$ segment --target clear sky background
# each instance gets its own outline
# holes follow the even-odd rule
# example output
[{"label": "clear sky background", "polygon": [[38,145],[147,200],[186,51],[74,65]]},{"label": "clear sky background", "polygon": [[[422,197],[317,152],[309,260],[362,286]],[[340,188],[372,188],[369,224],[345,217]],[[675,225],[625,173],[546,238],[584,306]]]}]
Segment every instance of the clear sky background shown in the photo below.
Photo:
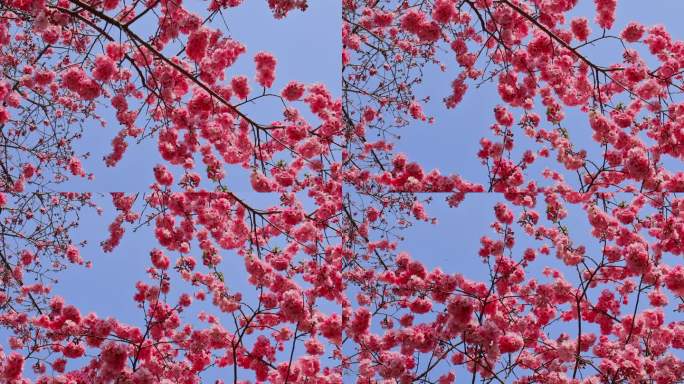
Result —
[{"label": "clear sky background", "polygon": [[[341,16],[340,3],[336,1],[311,1],[309,9],[303,13],[295,11],[283,20],[274,20],[264,0],[246,2],[243,6],[228,11],[230,34],[247,46],[247,51],[227,75],[245,74],[252,78],[254,73],[253,55],[261,50],[272,52],[278,59],[274,89],[278,91],[290,80],[325,83],[336,95],[340,95]],[[107,227],[114,216],[109,195],[97,199],[105,212],[102,216],[86,210],[81,218],[81,227],[73,234],[76,241],[89,240],[82,252],[84,259],[94,262],[91,271],[75,265],[59,276],[60,280],[53,291],[84,311],[95,311],[100,317],[114,316],[124,322],[141,325],[144,318],[132,300],[137,280],[147,280],[144,271],[149,265],[149,252],[156,244],[151,228],[143,228],[136,233],[128,232],[114,253],[104,254],[98,244],[107,237]],[[425,111],[436,118],[436,124],[413,124],[401,132],[402,138],[397,147],[427,169],[438,168],[444,173],[458,173],[467,179],[485,183],[486,171],[476,156],[480,137],[487,134],[493,121],[492,108],[499,103],[495,85],[471,88],[457,109],[446,110],[440,100],[451,92],[449,86],[457,68],[453,61],[446,61],[447,73],[428,69],[419,96],[430,95],[433,100]],[[444,195],[435,194],[427,213],[438,218],[438,224],[419,223],[403,233],[405,240],[399,246],[430,267],[440,267],[447,273],[459,272],[472,280],[487,279],[487,272],[477,255],[480,236],[495,236],[489,225],[493,219],[492,206],[503,198],[495,194],[470,195],[458,209],[450,209],[444,202]],[[101,158],[110,151],[110,142],[118,130],[113,118],[109,127],[103,128],[94,124],[85,131],[83,140],[75,147],[78,152],[90,151],[93,155],[84,165],[85,171],[96,173],[95,181],[75,181],[63,184],[60,190],[71,190],[144,192],[153,181],[152,167],[161,161],[154,141],[148,140],[140,144],[129,143],[129,148],[117,167],[107,169]],[[676,0],[659,0],[653,1],[623,0],[618,3],[617,21],[614,29],[617,33],[630,21],[639,21],[646,25],[663,23],[675,39],[684,39],[684,26],[681,22],[684,2]],[[247,284],[242,259],[225,254],[221,267],[232,290],[248,292],[254,290]],[[574,239],[587,245],[597,243],[588,237],[590,230],[583,213],[571,211],[568,221]],[[585,117],[570,114],[565,123],[573,137],[579,137],[582,143],[590,143],[591,130]],[[606,45],[586,48],[585,54],[599,62],[612,62],[619,46]],[[247,193],[245,172],[228,168],[229,185],[242,196]],[[255,105],[252,111],[264,120],[280,118],[281,109]],[[575,13],[594,19],[593,1],[581,0]],[[515,247],[519,251],[529,245],[523,241]],[[559,265],[551,255],[548,264]],[[247,199],[262,200],[257,195]]]}]

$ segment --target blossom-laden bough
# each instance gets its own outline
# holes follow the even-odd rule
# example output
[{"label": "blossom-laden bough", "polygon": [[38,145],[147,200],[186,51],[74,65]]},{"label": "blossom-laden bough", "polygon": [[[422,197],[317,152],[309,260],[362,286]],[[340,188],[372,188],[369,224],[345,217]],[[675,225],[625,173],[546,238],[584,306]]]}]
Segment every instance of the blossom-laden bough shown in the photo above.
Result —
[{"label": "blossom-laden bough", "polygon": [[[2,107],[3,158],[0,208],[2,215],[2,311],[0,321],[9,341],[2,353],[0,370],[2,382],[174,382],[200,382],[205,371],[222,368],[234,382],[250,379],[298,383],[314,377],[339,382],[340,370],[333,365],[323,368],[319,362],[328,339],[320,335],[319,324],[335,327],[339,318],[319,309],[321,302],[340,302],[341,236],[333,224],[342,208],[339,150],[343,145],[339,103],[324,85],[290,81],[280,90],[273,89],[278,61],[269,52],[249,52],[255,71],[254,81],[231,70],[239,57],[248,55],[247,46],[231,37],[222,21],[227,8],[240,6],[240,1],[216,1],[200,6],[173,1],[3,1],[0,40],[3,60]],[[88,264],[72,236],[83,207],[96,208],[92,193],[59,192],[59,184],[72,177],[91,179],[81,160],[93,154],[78,154],[74,146],[87,126],[98,121],[119,127],[109,154],[102,154],[103,162],[115,168],[132,142],[154,140],[162,162],[149,171],[155,182],[133,193],[112,192],[111,197],[117,213],[101,246],[104,252],[114,251],[127,230],[134,231],[152,224],[159,247],[149,250],[149,281],[138,281],[133,299],[144,315],[140,324],[125,324],[121,320],[83,313],[66,299],[49,293],[60,272],[72,264]],[[246,173],[252,190],[281,198],[273,207],[257,206],[230,190],[225,176],[232,165],[237,175]],[[254,289],[248,292],[235,291],[221,261],[229,250],[231,257],[243,259],[244,271]],[[268,1],[276,19],[307,8],[305,0]],[[269,122],[245,112],[262,103],[278,104],[282,120]],[[203,311],[198,317],[185,315],[189,307]],[[186,290],[181,295],[169,294],[171,288]],[[332,342],[327,349],[331,354],[340,349]],[[306,344],[306,354],[293,352]]]},{"label": "blossom-laden bough", "polygon": [[[463,0],[409,1],[343,1],[343,118],[347,133],[346,203],[354,262],[345,268],[344,276],[359,289],[350,313],[354,354],[348,361],[363,381],[431,382],[556,383],[682,382],[681,303],[682,208],[684,143],[682,116],[682,41],[674,40],[663,26],[645,26],[632,21],[616,31],[616,0],[595,0],[595,15],[583,15],[576,1]],[[482,201],[482,192],[494,194],[492,233],[481,234],[479,255],[451,255],[460,261],[429,268],[430,247],[421,247],[426,254],[403,253],[401,230],[422,221],[436,222],[450,213],[429,209],[437,196],[445,196],[447,204],[456,209],[468,199]],[[456,143],[454,152],[442,156],[444,168],[453,169],[454,156],[477,156],[483,166],[481,176],[466,181],[460,168],[449,174],[423,167],[410,153],[396,151],[403,131],[427,124],[443,126],[445,141],[461,137],[446,130],[464,129],[481,131],[480,143]],[[449,121],[431,99],[443,94],[442,109],[457,109],[469,97],[492,87],[496,99],[479,98],[480,107],[494,111],[488,131],[467,121]],[[483,281],[459,273],[461,263],[477,263],[479,258],[488,278]],[[434,147],[448,147],[427,142],[401,147],[417,149],[415,158]],[[605,50],[597,61],[592,47]]]},{"label": "blossom-laden bough", "polygon": [[[0,4],[1,125],[0,198],[1,260],[0,323],[9,341],[0,355],[0,378],[9,383],[199,383],[208,372],[218,372],[221,381],[286,383],[399,382],[435,383],[468,382],[562,383],[681,382],[684,366],[676,351],[684,347],[684,326],[677,318],[684,293],[684,269],[680,264],[684,231],[683,173],[675,169],[684,154],[681,91],[682,43],[671,38],[664,28],[630,23],[621,31],[612,31],[616,1],[597,0],[595,20],[571,15],[577,0],[343,1],[342,98],[337,100],[325,85],[289,81],[282,90],[274,90],[278,61],[269,52],[255,52],[231,37],[222,21],[227,8],[240,6],[240,0],[196,3],[167,0],[10,0]],[[143,315],[140,325],[85,312],[49,291],[64,268],[86,263],[72,234],[83,208],[95,207],[91,193],[58,192],[58,185],[69,178],[91,178],[74,146],[88,123],[108,120],[102,110],[110,109],[118,129],[104,163],[116,167],[132,142],[154,140],[163,162],[148,170],[156,182],[134,193],[112,192],[116,215],[101,249],[114,253],[124,235],[151,227],[157,246],[149,251],[148,278],[137,282],[133,299]],[[455,65],[443,106],[456,109],[472,89],[493,80],[500,98],[492,103],[493,123],[479,143],[469,143],[486,169],[481,181],[428,169],[394,148],[402,128],[432,120],[420,87],[424,78]],[[422,257],[402,252],[401,232],[418,221],[436,222],[424,193],[443,193],[453,208],[484,193],[494,193],[492,232],[479,238],[479,255],[463,255],[470,264],[481,261],[489,279],[480,280],[461,274],[450,264],[432,269]],[[253,191],[279,199],[277,204],[260,205],[228,188],[227,178],[244,174]],[[584,48],[611,40],[623,48],[619,60],[610,65],[598,65]],[[308,6],[303,0],[268,0],[276,19]],[[578,140],[566,114],[579,113],[592,131],[592,142]],[[269,123],[247,106],[277,102],[283,119]],[[227,258],[239,260],[250,289],[236,289],[237,271],[227,270]],[[241,56],[254,61],[255,79],[231,71]],[[578,235],[577,211],[585,217],[592,237]]]}]

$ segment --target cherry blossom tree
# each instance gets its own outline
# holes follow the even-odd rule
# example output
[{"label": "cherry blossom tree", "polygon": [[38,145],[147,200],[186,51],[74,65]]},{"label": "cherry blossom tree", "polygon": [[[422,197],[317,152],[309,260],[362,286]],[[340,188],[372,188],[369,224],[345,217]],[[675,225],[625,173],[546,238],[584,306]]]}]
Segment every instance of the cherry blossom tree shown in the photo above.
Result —
[{"label": "cherry blossom tree", "polygon": [[[220,382],[321,383],[477,383],[676,383],[684,381],[684,324],[678,317],[684,306],[684,201],[678,194],[684,190],[684,105],[680,100],[684,43],[673,39],[663,26],[647,26],[634,22],[616,30],[616,0],[595,0],[594,15],[577,15],[578,0],[342,1],[341,97],[335,97],[335,84],[306,84],[278,72],[278,63],[288,58],[250,47],[231,36],[225,10],[242,5],[240,0],[197,2],[170,0],[10,0],[0,3],[0,141],[3,155],[0,164],[0,324],[7,341],[0,352],[0,381],[14,383],[198,383],[212,370]],[[111,191],[114,212],[101,212],[112,221],[100,244],[103,252],[115,252],[124,236],[148,227],[157,245],[148,251],[147,278],[136,282],[133,300],[142,317],[137,325],[87,312],[51,292],[63,269],[99,262],[80,255],[81,240],[73,235],[84,209],[101,210],[90,191],[64,192],[58,186],[69,179],[97,177],[82,165],[92,155],[113,168],[140,141],[153,141],[162,161],[148,171],[155,183],[134,192]],[[482,140],[470,144],[483,168],[480,180],[427,168],[396,149],[402,131],[415,125],[443,123],[427,112],[433,95],[444,95],[442,107],[451,110],[486,83],[497,88],[490,127],[476,127]],[[402,233],[419,222],[438,223],[431,202],[443,198],[452,209],[486,194],[497,202],[483,210],[492,217],[491,231],[481,234],[478,255],[462,255],[464,262],[481,265],[489,279],[477,280],[451,265],[429,268],[423,255],[403,251]],[[75,146],[92,123],[111,124],[117,129],[109,153],[79,153]],[[254,193],[275,197],[278,203],[259,205],[228,187],[231,175],[244,175]],[[307,9],[306,0],[267,0],[276,20]],[[587,52],[590,47],[611,43],[615,62],[599,63]],[[249,106],[276,102],[282,118],[271,122]],[[422,89],[424,79],[446,75],[445,89]],[[238,74],[233,69],[237,60],[251,60],[255,75]],[[250,290],[235,289],[236,272],[246,276]],[[591,140],[578,139],[577,123],[591,128]],[[590,228],[590,237],[579,235],[577,212]],[[240,260],[241,271],[228,271],[227,258]],[[287,86],[274,90],[275,79],[284,77]],[[112,110],[115,121],[107,121],[102,109]]]},{"label": "cherry blossom tree", "polygon": [[[663,26],[645,26],[632,21],[622,30],[614,30],[616,2],[597,0],[593,16],[574,13],[579,1],[393,1],[343,2],[343,118],[348,129],[348,153],[348,215],[356,232],[352,248],[356,263],[348,272],[360,291],[349,313],[356,353],[352,359],[363,381],[380,378],[402,382],[599,383],[635,382],[680,383],[683,369],[678,336],[682,298],[674,282],[681,278],[681,228],[678,222],[682,188],[682,127],[677,112],[681,107],[681,41],[674,40]],[[491,100],[492,126],[482,130],[481,142],[471,144],[483,166],[483,177],[469,182],[457,173],[444,175],[393,149],[403,129],[420,123],[445,124],[424,112],[435,94],[443,94],[443,109],[458,108],[467,93],[492,83],[498,92],[498,100]],[[477,281],[448,265],[430,270],[421,260],[428,255],[410,255],[401,251],[396,228],[434,219],[427,204],[438,191],[454,209],[475,192],[491,192],[499,197],[493,208],[492,233],[482,234],[479,255],[463,255],[467,263],[481,262],[490,280]],[[612,47],[616,61],[601,65],[586,52],[593,46]],[[570,211],[583,212],[591,229],[592,242],[584,242]],[[424,78],[442,73],[446,89],[420,88]],[[577,139],[578,123],[592,128],[592,141]],[[565,118],[569,113],[584,117],[578,121]]]}]

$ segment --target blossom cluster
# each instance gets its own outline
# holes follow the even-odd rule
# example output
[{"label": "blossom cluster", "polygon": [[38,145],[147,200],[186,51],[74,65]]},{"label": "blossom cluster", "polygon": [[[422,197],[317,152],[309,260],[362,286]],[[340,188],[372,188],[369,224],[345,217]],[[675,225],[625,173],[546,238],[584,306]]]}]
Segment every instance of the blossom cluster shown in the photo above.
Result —
[{"label": "blossom cluster", "polygon": [[[578,0],[343,1],[341,97],[336,96],[336,84],[308,84],[285,77],[280,65],[287,59],[237,41],[217,20],[242,0],[214,0],[199,7],[172,1],[8,0],[0,6],[0,66],[7,78],[0,81],[0,141],[5,149],[0,169],[0,325],[8,342],[0,344],[0,383],[199,383],[218,371],[218,383],[428,383],[483,382],[595,384],[600,383],[678,383],[684,375],[684,323],[676,317],[684,308],[684,171],[684,105],[678,93],[684,86],[684,42],[674,39],[665,27],[618,21],[616,0],[594,0],[595,15],[577,15]],[[132,304],[141,311],[138,324],[91,313],[52,291],[63,269],[84,273],[98,258],[84,253],[73,233],[86,209],[93,209],[111,220],[100,250],[115,253],[127,236],[149,235],[155,246],[142,252],[145,275],[133,285]],[[459,108],[486,83],[491,83],[490,124],[472,127],[481,138],[467,145],[474,160],[483,166],[478,178],[423,165],[416,154],[400,152],[402,130],[449,123],[433,111]],[[146,171],[150,182],[139,191],[111,191],[112,212],[96,207],[91,193],[55,192],[56,185],[73,177],[89,181],[88,155],[75,150],[85,127],[97,122],[115,127],[110,153],[94,155],[115,168],[138,141],[152,141],[158,161]],[[472,239],[478,250],[472,254],[451,255],[442,266],[431,265],[429,245],[414,254],[406,253],[405,230],[414,225],[437,225],[435,195],[454,210],[486,196],[496,196],[480,209],[491,221],[486,232]],[[594,62],[584,46],[620,41],[620,58],[608,64]],[[267,0],[276,19],[307,8],[306,0]],[[281,117],[274,121],[247,107],[275,100]],[[481,266],[484,278],[461,273],[463,263]],[[439,88],[424,93],[423,81],[446,75]],[[142,34],[138,25],[154,20],[154,34]],[[245,197],[231,188],[240,176],[248,193]],[[240,59],[254,72],[236,73]],[[445,97],[434,105],[434,93]]]}]

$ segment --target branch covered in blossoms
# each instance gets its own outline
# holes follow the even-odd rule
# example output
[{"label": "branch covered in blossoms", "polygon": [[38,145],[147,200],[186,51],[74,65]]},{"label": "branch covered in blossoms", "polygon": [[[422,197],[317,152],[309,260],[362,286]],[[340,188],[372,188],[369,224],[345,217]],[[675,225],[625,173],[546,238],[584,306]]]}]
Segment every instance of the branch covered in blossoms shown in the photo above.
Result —
[{"label": "branch covered in blossoms", "polygon": [[[168,0],[9,0],[0,4],[0,268],[0,327],[8,342],[0,344],[0,383],[201,383],[346,383],[679,383],[684,375],[684,324],[678,317],[684,307],[684,199],[684,171],[684,105],[681,101],[684,44],[670,36],[665,28],[617,20],[615,0],[594,0],[594,15],[579,15],[576,1],[478,0],[342,1],[341,97],[336,96],[336,84],[306,84],[283,73],[281,65],[287,59],[238,41],[230,32],[230,8],[243,6],[240,0],[199,3]],[[139,321],[124,321],[124,308],[115,308],[116,316],[101,316],[53,292],[62,275],[86,274],[99,257],[81,252],[88,243],[99,243],[102,253],[119,253],[124,241],[143,238],[154,245],[143,252],[144,276],[135,282],[132,303]],[[401,137],[408,129],[449,129],[446,111],[461,108],[474,96],[491,119],[487,127],[474,125],[479,141],[456,134],[462,145],[439,161],[472,156],[480,170],[426,167]],[[490,226],[472,241],[478,250],[470,255],[454,234],[438,241],[457,244],[461,254],[441,255],[446,262],[436,266],[428,240],[412,254],[406,251],[414,226],[435,226],[468,204],[476,204]],[[131,191],[109,191],[112,209],[99,208],[106,194],[59,191],[62,183],[79,181],[86,186],[98,175],[87,167],[93,159],[112,167],[149,142],[160,160],[142,172],[150,181]],[[90,209],[107,218],[108,233],[95,241],[78,239],[77,229]],[[79,144],[96,124],[108,127],[109,153],[82,153]],[[305,0],[267,0],[270,13],[278,20],[308,7]],[[613,53],[606,59],[592,56],[592,45]],[[237,73],[238,61],[247,62],[254,74]],[[449,233],[469,233],[472,219]]]}]

